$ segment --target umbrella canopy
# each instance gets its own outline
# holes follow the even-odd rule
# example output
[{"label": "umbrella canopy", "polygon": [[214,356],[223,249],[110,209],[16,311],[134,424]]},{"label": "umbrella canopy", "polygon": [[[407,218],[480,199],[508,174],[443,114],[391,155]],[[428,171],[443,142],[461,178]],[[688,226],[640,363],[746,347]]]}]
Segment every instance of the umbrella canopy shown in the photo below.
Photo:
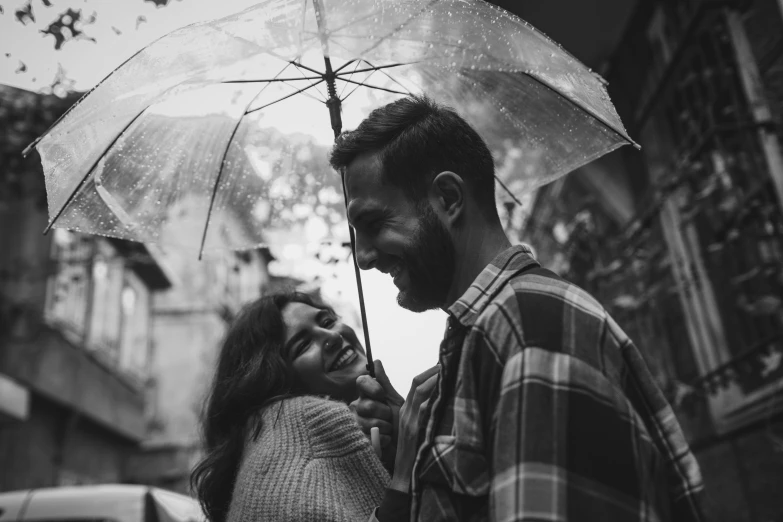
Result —
[{"label": "umbrella canopy", "polygon": [[[325,163],[331,135],[339,134],[344,122],[353,127],[373,108],[410,94],[423,93],[460,111],[479,131],[505,166],[499,184],[514,199],[624,144],[631,143],[608,97],[602,80],[552,41],[519,18],[482,0],[267,0],[238,14],[176,30],[131,57],[63,116],[34,146],[40,152],[45,174],[51,226],[151,243],[161,243],[204,251],[259,247],[273,234],[285,240],[293,230],[308,230],[324,237],[340,235],[336,228],[343,222],[340,178]],[[374,375],[368,326],[358,265],[354,262],[370,376]]]},{"label": "umbrella canopy", "polygon": [[423,93],[456,109],[481,132],[498,158],[515,160],[499,174],[501,187],[516,198],[622,145],[631,143],[608,97],[602,80],[560,47],[518,17],[480,0],[266,0],[251,8],[219,20],[192,25],[170,33],[130,58],[81,100],[33,145],[40,153],[46,178],[50,225],[96,234],[202,250],[254,248],[296,230],[329,237],[345,229],[340,177],[331,172],[326,158],[333,135],[343,123],[352,128],[373,108],[410,93]]}]

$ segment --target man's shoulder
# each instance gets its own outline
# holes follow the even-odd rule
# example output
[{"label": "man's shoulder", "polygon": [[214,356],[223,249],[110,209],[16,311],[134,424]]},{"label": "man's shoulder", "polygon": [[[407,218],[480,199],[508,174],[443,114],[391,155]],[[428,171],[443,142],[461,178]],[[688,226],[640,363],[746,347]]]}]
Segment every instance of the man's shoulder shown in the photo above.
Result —
[{"label": "man's shoulder", "polygon": [[573,308],[600,319],[604,319],[607,313],[601,304],[591,295],[581,288],[546,269],[537,268],[513,275],[491,300],[479,316],[479,320],[485,320],[497,314],[498,310],[513,311],[523,311],[536,317],[545,317],[550,314],[557,313]]},{"label": "man's shoulder", "polygon": [[588,293],[574,284],[545,269],[536,268],[512,276],[491,300],[477,318],[475,327],[484,333],[490,340],[507,342],[511,340],[521,347],[534,346],[560,350],[565,339],[578,331],[580,335],[588,335],[603,328],[608,317],[606,310]]}]

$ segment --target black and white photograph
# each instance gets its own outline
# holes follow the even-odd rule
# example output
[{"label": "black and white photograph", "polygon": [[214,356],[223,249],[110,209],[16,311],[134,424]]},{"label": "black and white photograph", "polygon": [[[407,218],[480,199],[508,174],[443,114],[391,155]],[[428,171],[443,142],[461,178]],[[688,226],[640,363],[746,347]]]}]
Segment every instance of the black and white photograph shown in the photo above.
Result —
[{"label": "black and white photograph", "polygon": [[0,522],[783,522],[783,0],[0,0]]}]

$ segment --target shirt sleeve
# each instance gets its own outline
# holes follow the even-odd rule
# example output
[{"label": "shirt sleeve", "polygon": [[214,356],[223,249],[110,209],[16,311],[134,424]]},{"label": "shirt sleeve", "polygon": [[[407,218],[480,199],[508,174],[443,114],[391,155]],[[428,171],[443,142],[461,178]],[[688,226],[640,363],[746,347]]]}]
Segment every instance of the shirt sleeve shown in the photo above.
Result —
[{"label": "shirt sleeve", "polygon": [[622,393],[600,371],[576,357],[560,351],[529,346],[521,347],[509,334],[501,341],[517,343],[514,350],[507,346],[488,346],[494,353],[511,353],[504,366],[492,423],[492,465],[490,492],[490,519],[496,521],[562,520],[567,521],[596,520],[615,522],[667,519],[666,513],[660,511],[660,495],[666,488],[660,460],[642,423]]}]

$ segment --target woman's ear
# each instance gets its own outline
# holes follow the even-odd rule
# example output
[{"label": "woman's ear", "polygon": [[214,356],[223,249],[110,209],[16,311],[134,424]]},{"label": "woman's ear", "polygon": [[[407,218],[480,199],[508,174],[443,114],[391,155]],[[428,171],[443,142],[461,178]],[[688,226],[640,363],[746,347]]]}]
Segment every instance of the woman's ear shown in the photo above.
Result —
[{"label": "woman's ear", "polygon": [[436,175],[432,182],[430,189],[430,197],[434,208],[438,214],[453,224],[459,219],[463,212],[465,204],[465,195],[466,186],[464,181],[460,176],[453,172],[449,171],[445,171]]}]

